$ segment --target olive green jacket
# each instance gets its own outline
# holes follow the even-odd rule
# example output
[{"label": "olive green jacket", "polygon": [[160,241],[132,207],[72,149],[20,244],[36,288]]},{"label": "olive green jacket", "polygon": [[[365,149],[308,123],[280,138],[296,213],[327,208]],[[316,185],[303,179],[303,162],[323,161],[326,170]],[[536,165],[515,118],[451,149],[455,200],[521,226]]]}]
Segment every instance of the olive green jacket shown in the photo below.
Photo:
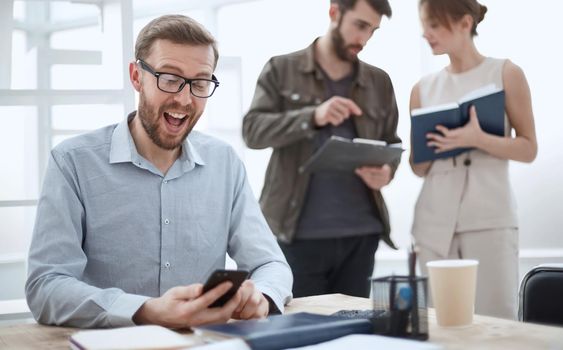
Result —
[{"label": "olive green jacket", "polygon": [[[297,171],[313,153],[313,139],[317,131],[313,123],[314,109],[325,100],[325,87],[322,74],[314,60],[314,52],[315,42],[305,49],[289,54],[271,58],[261,72],[250,108],[243,121],[243,137],[248,147],[255,149],[274,148],[266,173],[264,185],[260,199],[261,208],[273,232],[281,242],[288,243],[292,241],[299,216],[302,208],[310,177],[307,173]],[[388,75],[382,70],[360,61],[357,68],[357,77],[353,84],[350,97],[357,103],[363,112],[362,116],[352,117],[359,137],[363,138],[383,140],[389,143],[402,142],[396,133],[398,114],[392,83]],[[382,194],[378,191],[373,191],[376,207],[384,228],[382,238],[391,248],[396,248],[390,238],[389,216]],[[391,164],[394,173],[398,164]]]}]

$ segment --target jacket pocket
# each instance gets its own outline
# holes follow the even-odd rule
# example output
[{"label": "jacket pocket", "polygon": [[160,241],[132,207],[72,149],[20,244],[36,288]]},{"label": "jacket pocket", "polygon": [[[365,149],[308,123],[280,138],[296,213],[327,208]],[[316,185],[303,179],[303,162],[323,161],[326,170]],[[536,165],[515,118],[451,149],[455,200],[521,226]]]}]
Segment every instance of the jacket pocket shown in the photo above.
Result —
[{"label": "jacket pocket", "polygon": [[377,122],[381,122],[385,120],[388,116],[389,114],[388,109],[384,107],[375,106],[371,106],[368,108],[363,109],[363,116],[367,117],[368,118]]},{"label": "jacket pocket", "polygon": [[323,102],[321,98],[313,95],[294,90],[282,90],[281,94],[284,106],[284,108],[289,110],[296,109],[308,106],[312,106],[317,105]]}]

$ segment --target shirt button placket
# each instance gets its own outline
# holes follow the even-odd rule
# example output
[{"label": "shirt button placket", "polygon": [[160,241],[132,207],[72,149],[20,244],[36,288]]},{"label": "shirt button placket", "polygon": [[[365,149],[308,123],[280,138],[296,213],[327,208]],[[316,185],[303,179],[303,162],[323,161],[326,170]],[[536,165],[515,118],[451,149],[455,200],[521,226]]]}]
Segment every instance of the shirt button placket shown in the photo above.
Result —
[{"label": "shirt button placket", "polygon": [[173,189],[171,184],[168,179],[161,179],[161,221],[161,264],[163,272],[161,276],[160,284],[161,288],[161,294],[171,287],[172,283],[171,279],[172,277],[170,273],[172,268],[171,260],[174,259],[172,249],[174,238],[172,223],[173,218],[170,217],[173,213],[172,207],[173,195],[172,193]]}]

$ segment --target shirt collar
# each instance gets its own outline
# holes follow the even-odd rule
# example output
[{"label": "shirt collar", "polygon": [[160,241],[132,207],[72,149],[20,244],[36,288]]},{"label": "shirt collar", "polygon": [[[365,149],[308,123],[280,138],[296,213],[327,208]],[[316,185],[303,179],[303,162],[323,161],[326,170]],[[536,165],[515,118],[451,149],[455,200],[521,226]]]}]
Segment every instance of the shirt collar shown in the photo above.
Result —
[{"label": "shirt collar", "polygon": [[[129,162],[138,163],[141,157],[138,152],[135,145],[128,124],[136,115],[135,111],[128,115],[125,119],[116,126],[112,135],[109,160],[110,164],[116,163]],[[194,164],[201,165],[205,165],[204,161],[194,144],[190,141],[188,136],[182,145],[182,151],[178,160],[182,165],[182,169],[192,169]]]},{"label": "shirt collar", "polygon": [[[320,80],[324,79],[323,73],[321,72],[315,59],[315,50],[316,44],[319,39],[318,37],[316,40],[305,49],[305,54],[303,57],[301,64],[301,71],[305,73],[314,73],[316,78]],[[355,64],[356,75],[355,76],[354,82],[358,84],[359,86],[364,87],[367,85],[366,74],[364,74],[365,69],[365,65],[362,61],[358,60]]]},{"label": "shirt collar", "polygon": [[196,165],[205,165],[204,161],[193,142],[190,141],[190,136],[192,136],[195,131],[191,131],[189,135],[184,142],[182,148],[182,152],[179,158],[180,161],[187,163],[191,163],[191,159]]},{"label": "shirt collar", "polygon": [[138,154],[128,127],[128,122],[135,116],[135,112],[132,112],[121,122],[116,126],[112,135],[110,149],[110,164],[125,162],[133,162],[135,158],[138,158]]}]

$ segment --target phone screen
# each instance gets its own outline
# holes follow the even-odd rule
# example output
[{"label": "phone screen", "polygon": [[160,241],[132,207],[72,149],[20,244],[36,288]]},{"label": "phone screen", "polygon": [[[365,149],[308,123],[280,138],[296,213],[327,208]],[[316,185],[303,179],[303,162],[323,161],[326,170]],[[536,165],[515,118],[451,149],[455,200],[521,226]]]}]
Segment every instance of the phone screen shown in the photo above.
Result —
[{"label": "phone screen", "polygon": [[212,304],[208,307],[220,307],[227,303],[235,294],[239,288],[242,283],[248,278],[249,272],[244,270],[232,270],[218,269],[213,272],[204,285],[203,290],[204,293],[212,289],[222,283],[226,281],[232,282],[232,287],[223,295],[219,298]]}]

